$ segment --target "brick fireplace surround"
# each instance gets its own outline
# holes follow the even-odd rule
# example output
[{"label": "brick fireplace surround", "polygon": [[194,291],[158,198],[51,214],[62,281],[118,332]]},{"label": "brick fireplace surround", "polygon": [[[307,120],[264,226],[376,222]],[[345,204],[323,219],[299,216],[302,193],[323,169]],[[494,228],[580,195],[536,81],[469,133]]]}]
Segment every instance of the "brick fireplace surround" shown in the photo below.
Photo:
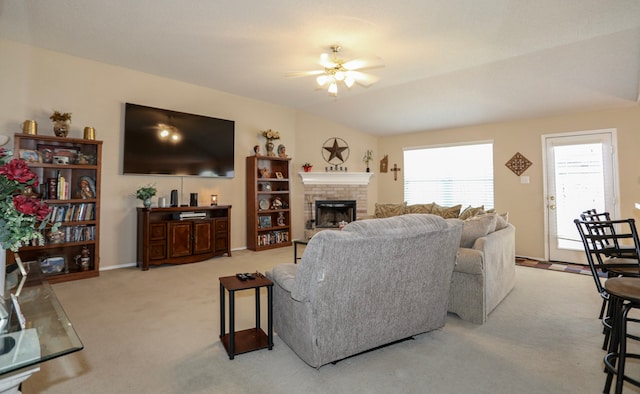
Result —
[{"label": "brick fireplace surround", "polygon": [[[302,179],[304,186],[304,216],[306,225],[312,219],[315,214],[315,204],[316,200],[356,200],[356,219],[367,215],[368,199],[368,190],[367,186],[373,173],[335,172],[309,172],[307,173],[299,173]],[[305,240],[310,239],[315,233],[327,229],[305,229],[304,234]]]}]

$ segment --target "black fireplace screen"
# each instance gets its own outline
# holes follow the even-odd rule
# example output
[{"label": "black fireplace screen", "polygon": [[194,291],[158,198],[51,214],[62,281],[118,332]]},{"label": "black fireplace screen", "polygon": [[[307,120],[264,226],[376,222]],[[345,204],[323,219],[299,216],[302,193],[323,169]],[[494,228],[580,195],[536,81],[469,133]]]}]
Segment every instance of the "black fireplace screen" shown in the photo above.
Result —
[{"label": "black fireplace screen", "polygon": [[356,200],[318,200],[315,202],[316,224],[316,228],[338,228],[342,221],[348,223],[356,220]]}]

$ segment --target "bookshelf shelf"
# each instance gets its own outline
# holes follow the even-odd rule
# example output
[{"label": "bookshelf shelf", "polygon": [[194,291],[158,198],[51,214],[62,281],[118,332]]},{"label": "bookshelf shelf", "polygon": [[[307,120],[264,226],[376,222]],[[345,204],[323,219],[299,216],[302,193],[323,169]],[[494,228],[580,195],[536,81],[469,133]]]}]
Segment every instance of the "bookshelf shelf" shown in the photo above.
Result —
[{"label": "bookshelf shelf", "polygon": [[[33,153],[24,156],[37,157],[37,161],[28,162],[29,167],[39,176],[40,186],[34,190],[52,209],[55,221],[61,224],[57,233],[52,233],[51,226],[43,230],[45,245],[33,245],[22,247],[18,253],[23,261],[40,261],[49,257],[64,257],[66,269],[62,273],[47,275],[47,281],[54,283],[99,276],[100,252],[99,238],[100,224],[101,163],[102,141],[15,133],[14,138],[14,153],[23,157],[24,152]],[[89,249],[90,263],[84,266],[78,263],[78,258],[85,247]]]}]

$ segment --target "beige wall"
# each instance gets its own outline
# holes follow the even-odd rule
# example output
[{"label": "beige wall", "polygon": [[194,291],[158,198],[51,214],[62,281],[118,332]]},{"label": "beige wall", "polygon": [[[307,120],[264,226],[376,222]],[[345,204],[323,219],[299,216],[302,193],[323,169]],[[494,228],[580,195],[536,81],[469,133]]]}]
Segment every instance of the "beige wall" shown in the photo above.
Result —
[{"label": "beige wall", "polygon": [[[84,126],[95,126],[97,139],[103,140],[103,169],[101,199],[101,269],[134,263],[136,254],[135,236],[136,232],[135,207],[142,204],[131,195],[139,186],[154,182],[160,195],[168,197],[172,189],[182,190],[183,201],[188,201],[189,192],[199,192],[201,204],[206,202],[210,194],[219,194],[219,204],[232,205],[231,240],[232,249],[246,248],[245,157],[253,153],[254,144],[264,145],[264,139],[259,134],[260,130],[269,128],[280,131],[282,137],[279,142],[287,146],[287,152],[292,158],[292,172],[296,173],[304,161],[310,161],[324,169],[320,153],[322,142],[333,136],[339,136],[351,143],[354,154],[347,164],[356,166],[353,160],[360,160],[365,149],[371,149],[377,139],[352,130],[311,117],[292,109],[139,72],[6,41],[0,39],[0,133],[11,135],[20,131],[20,124],[26,119],[34,119],[38,123],[39,134],[53,135],[51,123],[48,117],[54,110],[72,113],[72,128],[69,137],[81,138]],[[121,175],[121,156],[124,107],[126,102],[227,119],[235,120],[235,179],[207,179],[192,177],[161,177]],[[293,200],[294,238],[303,238],[303,201]],[[302,187],[296,174],[293,186],[294,200],[302,194]]]},{"label": "beige wall", "polygon": [[[620,217],[638,217],[638,211],[634,209],[635,202],[640,202],[640,107],[635,106],[631,108],[583,113],[538,119],[525,120],[427,132],[380,138],[378,145],[381,154],[389,154],[390,168],[395,162],[402,168],[403,148],[464,142],[494,140],[494,152],[495,207],[500,212],[508,211],[510,220],[517,227],[516,255],[538,258],[545,258],[544,198],[543,191],[542,135],[601,129],[617,129],[620,187]],[[379,197],[380,202],[403,201],[403,185],[401,175],[395,183],[389,174],[380,180]],[[524,174],[530,177],[530,184],[521,184],[519,178],[504,165],[518,151],[534,163]]]},{"label": "beige wall", "polygon": [[[640,201],[640,107],[569,115],[378,138],[296,110],[113,66],[0,40],[0,132],[11,135],[20,130],[20,123],[26,119],[38,121],[40,134],[53,134],[48,116],[55,110],[73,113],[71,137],[80,137],[84,126],[95,126],[98,139],[104,140],[102,206],[101,267],[106,268],[132,263],[135,259],[135,228],[134,207],[140,204],[131,195],[140,184],[156,183],[160,196],[167,196],[171,189],[182,189],[185,196],[198,191],[203,202],[209,194],[219,194],[221,204],[232,204],[232,249],[246,247],[245,214],[245,156],[250,155],[255,144],[264,145],[258,130],[269,128],[279,130],[288,154],[292,157],[291,170],[296,174],[306,160],[315,165],[314,171],[324,171],[325,163],[322,157],[322,145],[330,137],[341,137],[350,144],[350,157],[346,164],[350,171],[365,171],[361,159],[366,149],[372,149],[374,154],[368,211],[373,214],[374,202],[403,201],[403,170],[395,182],[392,173],[379,174],[379,159],[388,153],[390,169],[395,162],[402,169],[402,149],[406,147],[488,140],[494,140],[495,172],[495,206],[500,211],[509,211],[511,220],[517,227],[517,255],[544,258],[544,208],[541,135],[599,129],[615,128],[618,132],[621,216],[639,218],[633,204]],[[232,120],[236,121],[236,178],[227,180],[192,178],[129,176],[120,175],[122,138],[123,104],[129,102]],[[294,175],[292,184],[293,238],[302,238],[304,222],[302,194],[303,190],[299,177]],[[504,164],[515,152],[520,152],[534,163],[524,174],[530,176],[531,183],[524,185]]]}]

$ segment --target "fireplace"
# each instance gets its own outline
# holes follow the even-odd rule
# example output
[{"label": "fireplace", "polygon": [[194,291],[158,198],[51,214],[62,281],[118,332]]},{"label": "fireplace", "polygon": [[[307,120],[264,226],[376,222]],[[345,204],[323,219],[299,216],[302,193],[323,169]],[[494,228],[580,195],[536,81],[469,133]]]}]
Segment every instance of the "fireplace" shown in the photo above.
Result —
[{"label": "fireplace", "polygon": [[316,228],[338,228],[341,222],[343,221],[348,223],[356,220],[356,200],[315,200]]}]

